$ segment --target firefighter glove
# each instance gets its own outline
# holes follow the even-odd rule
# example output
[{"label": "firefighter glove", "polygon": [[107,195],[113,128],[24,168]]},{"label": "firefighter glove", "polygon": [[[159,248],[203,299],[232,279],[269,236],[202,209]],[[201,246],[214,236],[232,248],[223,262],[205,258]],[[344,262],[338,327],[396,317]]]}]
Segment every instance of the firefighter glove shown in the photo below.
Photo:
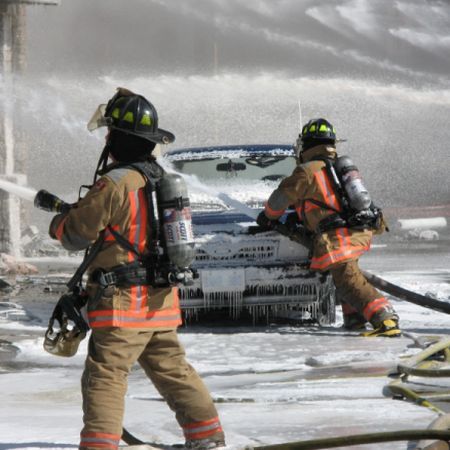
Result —
[{"label": "firefighter glove", "polygon": [[270,231],[275,229],[276,225],[279,222],[276,220],[272,220],[268,218],[263,209],[259,214],[256,220],[257,224],[260,226],[263,231]]}]

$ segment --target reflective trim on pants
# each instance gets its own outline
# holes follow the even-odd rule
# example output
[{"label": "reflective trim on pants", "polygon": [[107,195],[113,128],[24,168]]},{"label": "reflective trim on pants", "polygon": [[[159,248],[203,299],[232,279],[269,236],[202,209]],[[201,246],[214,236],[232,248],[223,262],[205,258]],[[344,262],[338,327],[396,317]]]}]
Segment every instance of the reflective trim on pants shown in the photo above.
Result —
[{"label": "reflective trim on pants", "polygon": [[185,437],[187,440],[198,439],[203,439],[211,436],[219,432],[223,431],[218,417],[205,421],[197,422],[182,426]]}]

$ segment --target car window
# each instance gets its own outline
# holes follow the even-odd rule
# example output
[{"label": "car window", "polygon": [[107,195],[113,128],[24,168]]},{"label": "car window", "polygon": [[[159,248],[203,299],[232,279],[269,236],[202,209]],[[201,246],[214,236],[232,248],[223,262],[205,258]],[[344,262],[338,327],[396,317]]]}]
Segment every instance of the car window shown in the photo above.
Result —
[{"label": "car window", "polygon": [[283,178],[291,174],[295,166],[295,158],[291,156],[252,155],[233,158],[212,158],[200,160],[186,160],[172,161],[173,166],[176,171],[187,174],[196,176],[202,181],[206,183],[220,179],[227,179],[231,181],[234,179],[256,181],[279,181]]}]

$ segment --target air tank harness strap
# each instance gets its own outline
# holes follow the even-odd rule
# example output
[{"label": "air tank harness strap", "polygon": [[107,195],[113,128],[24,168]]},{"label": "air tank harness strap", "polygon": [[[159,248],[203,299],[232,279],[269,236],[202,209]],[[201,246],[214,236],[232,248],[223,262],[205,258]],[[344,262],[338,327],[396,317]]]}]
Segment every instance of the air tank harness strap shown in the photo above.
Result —
[{"label": "air tank harness strap", "polygon": [[303,200],[302,209],[302,222],[306,225],[305,203],[307,201],[323,209],[329,210],[335,212],[321,220],[314,231],[315,234],[321,234],[327,231],[338,228],[349,227],[347,220],[343,217],[339,211],[327,204],[315,199],[310,198]]},{"label": "air tank harness strap", "polygon": [[81,283],[83,275],[87,269],[91,264],[99,252],[104,242],[105,238],[104,232],[101,232],[97,240],[93,245],[86,250],[84,258],[82,262],[72,277],[67,284],[70,291],[74,291]]},{"label": "air tank harness strap", "polygon": [[126,288],[127,287],[148,285],[149,283],[147,269],[138,261],[135,262],[118,266],[113,268],[108,272],[98,269],[93,272],[91,276],[92,281],[98,284],[103,288],[113,285]]},{"label": "air tank harness strap", "polygon": [[336,213],[332,214],[321,220],[316,228],[316,233],[321,234],[327,231],[339,228],[349,227],[348,222],[340,215],[340,214]]},{"label": "air tank harness strap", "polygon": [[137,260],[131,263],[117,266],[107,272],[100,268],[94,271],[92,275],[92,280],[105,288],[111,285],[116,285],[119,287],[130,287],[134,285],[147,285],[151,283],[147,269],[142,260],[143,256],[138,251],[135,246],[110,226],[108,226],[108,230],[114,237],[117,242],[121,247],[137,256]]}]

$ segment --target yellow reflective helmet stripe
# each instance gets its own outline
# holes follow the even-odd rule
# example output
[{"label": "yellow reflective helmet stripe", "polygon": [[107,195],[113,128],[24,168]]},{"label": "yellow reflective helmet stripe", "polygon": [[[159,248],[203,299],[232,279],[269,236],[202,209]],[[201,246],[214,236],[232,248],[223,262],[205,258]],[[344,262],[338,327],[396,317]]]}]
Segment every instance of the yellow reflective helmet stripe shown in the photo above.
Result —
[{"label": "yellow reflective helmet stripe", "polygon": [[321,126],[320,124],[319,131],[320,132],[325,132],[325,133],[329,131],[330,131],[328,127],[326,126],[328,125],[323,124]]},{"label": "yellow reflective helmet stripe", "polygon": [[134,115],[131,111],[127,111],[123,117],[123,120],[130,123],[134,123]]},{"label": "yellow reflective helmet stripe", "polygon": [[118,108],[114,108],[114,109],[111,114],[111,118],[112,117],[116,119],[119,119],[120,113],[120,109]]},{"label": "yellow reflective helmet stripe", "polygon": [[148,114],[144,114],[140,122],[141,125],[151,126],[152,124],[152,119],[150,115]]}]

